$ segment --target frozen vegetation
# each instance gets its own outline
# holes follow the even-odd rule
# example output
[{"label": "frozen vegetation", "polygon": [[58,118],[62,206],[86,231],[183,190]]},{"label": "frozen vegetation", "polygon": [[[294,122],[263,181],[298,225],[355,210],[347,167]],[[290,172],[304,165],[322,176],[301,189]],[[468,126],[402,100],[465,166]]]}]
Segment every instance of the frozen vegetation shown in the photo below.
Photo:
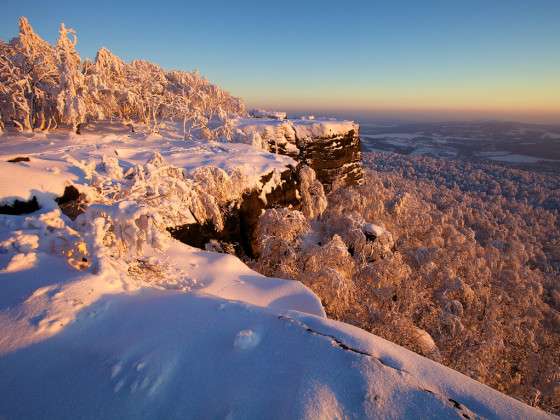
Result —
[{"label": "frozen vegetation", "polygon": [[515,122],[485,121],[465,122],[387,124],[386,125],[361,123],[362,138],[364,150],[373,151],[387,151],[409,155],[423,155],[464,160],[473,162],[490,163],[499,162],[504,166],[544,173],[560,173],[560,126],[552,124],[534,124]]},{"label": "frozen vegetation", "polygon": [[69,127],[79,133],[82,127],[95,120],[117,119],[130,126],[133,132],[135,123],[142,123],[150,132],[158,133],[161,121],[173,119],[181,122],[184,138],[190,138],[197,135],[208,139],[215,139],[220,136],[229,137],[229,118],[245,114],[243,102],[207,81],[196,72],[166,71],[157,65],[143,60],[134,60],[128,64],[105,48],[99,50],[94,61],[81,60],[76,49],[78,39],[75,32],[61,24],[56,45],[52,46],[37,35],[26,18],[20,18],[20,35],[7,43],[0,40],[0,129],[13,125],[22,132],[47,131],[60,126]]},{"label": "frozen vegetation", "polygon": [[264,274],[297,279],[307,285],[320,296],[329,316],[358,326],[440,362],[527,403],[557,413],[560,409],[560,273],[559,178],[553,175],[543,175],[491,165],[385,153],[371,153],[364,156],[368,169],[364,185],[335,191],[328,196],[328,206],[319,218],[309,221],[296,211],[269,210],[260,219],[261,256],[253,267]]},{"label": "frozen vegetation", "polygon": [[[357,417],[361,418],[416,417],[425,415],[475,417],[546,417],[545,413],[533,409],[445,367],[355,327],[326,319],[322,301],[333,316],[342,317],[356,289],[350,276],[356,264],[347,246],[343,225],[326,245],[311,250],[304,280],[322,299],[300,282],[261,276],[234,256],[194,249],[171,238],[165,227],[193,219],[220,224],[222,202],[238,199],[243,188],[266,188],[246,171],[248,165],[258,174],[279,170],[294,161],[240,144],[195,142],[185,143],[180,131],[173,137],[121,133],[111,124],[77,137],[61,131],[26,139],[18,135],[2,136],[2,201],[6,203],[38,197],[39,210],[24,215],[0,215],[0,396],[0,415],[10,418],[157,418],[168,417],[293,418]],[[262,255],[268,254],[272,263],[286,242],[303,246],[299,238],[330,211],[322,187],[309,167],[302,175],[302,212],[279,208],[265,211],[260,233]],[[364,233],[381,238],[372,245],[354,237],[355,244],[371,255],[391,253],[392,235],[379,224],[364,224]],[[70,205],[55,201],[70,184],[79,191],[78,200]],[[392,338],[397,341],[409,331],[404,323]],[[434,346],[427,332],[417,331],[426,344]],[[282,269],[282,277],[297,278],[295,273]],[[289,266],[290,256],[281,260]]]}]

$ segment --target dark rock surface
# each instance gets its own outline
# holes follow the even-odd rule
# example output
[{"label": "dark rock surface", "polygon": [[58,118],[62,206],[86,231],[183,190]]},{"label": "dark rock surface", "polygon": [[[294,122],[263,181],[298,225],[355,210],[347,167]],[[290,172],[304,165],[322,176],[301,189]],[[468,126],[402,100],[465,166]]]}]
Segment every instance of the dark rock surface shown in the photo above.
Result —
[{"label": "dark rock surface", "polygon": [[62,196],[55,199],[61,210],[64,215],[68,216],[72,220],[76,219],[78,215],[82,214],[85,210],[86,206],[86,198],[84,194],[80,193],[76,187],[71,185],[66,187]]},{"label": "dark rock surface", "polygon": [[14,200],[13,204],[0,205],[0,214],[12,215],[16,215],[27,214],[32,213],[40,209],[37,199],[34,195],[29,201],[22,201],[18,199]]},{"label": "dark rock surface", "polygon": [[[265,195],[266,201],[261,198],[261,190],[257,189],[246,192],[238,202],[229,203],[221,209],[224,219],[224,229],[219,233],[210,221],[202,225],[196,223],[175,227],[167,228],[172,236],[182,242],[202,249],[212,240],[233,245],[237,255],[241,257],[254,257],[253,236],[259,217],[264,209],[276,207],[291,207],[297,209],[301,206],[299,190],[299,181],[298,168],[288,167],[281,175],[282,183]],[[261,177],[261,182],[264,186],[273,176],[272,172]]]},{"label": "dark rock surface", "polygon": [[30,158],[29,157],[25,157],[19,156],[12,159],[10,159],[6,162],[14,163],[25,162],[30,162]]},{"label": "dark rock surface", "polygon": [[[299,167],[304,164],[314,169],[326,192],[330,192],[333,188],[361,184],[363,177],[359,132],[351,130],[345,134],[330,137],[301,140],[296,138],[296,143],[299,153],[294,155],[293,148],[285,147],[288,142],[269,144],[271,152],[290,156],[300,162],[297,168],[289,167],[281,175],[282,183],[266,194],[266,200],[262,200],[260,190],[247,191],[238,202],[229,203],[221,209],[224,219],[225,228],[219,233],[210,221],[202,225],[194,223],[168,229],[173,237],[192,246],[203,248],[212,240],[225,244],[231,244],[238,256],[252,258],[255,254],[253,247],[254,233],[258,220],[264,209],[279,207],[301,209]],[[261,184],[265,185],[273,176],[272,172],[261,177]]]},{"label": "dark rock surface", "polygon": [[347,186],[359,184],[363,181],[363,172],[361,156],[361,146],[359,134],[355,130],[351,130],[344,135],[336,136],[328,138],[317,138],[310,141],[302,142],[298,141],[298,147],[300,151],[299,161],[309,166],[315,170],[317,177],[324,187],[326,192],[331,191],[334,186]]}]

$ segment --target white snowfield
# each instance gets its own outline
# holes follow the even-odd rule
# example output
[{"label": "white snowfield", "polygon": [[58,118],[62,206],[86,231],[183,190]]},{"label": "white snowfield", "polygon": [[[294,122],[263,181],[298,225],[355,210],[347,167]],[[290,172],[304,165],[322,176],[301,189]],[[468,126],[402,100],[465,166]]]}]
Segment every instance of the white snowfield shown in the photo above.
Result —
[{"label": "white snowfield", "polygon": [[[173,200],[188,197],[198,184],[176,175],[177,166],[195,174],[197,167],[211,165],[224,169],[227,174],[242,171],[247,187],[258,185],[260,175],[293,163],[290,159],[260,151],[243,144],[189,144],[165,134],[161,139],[106,132],[70,137],[53,134],[42,138],[0,137],[0,196],[4,202],[36,195],[42,207],[35,213],[17,216],[0,215],[0,418],[13,419],[43,418],[47,419],[296,418],[553,418],[547,414],[508,397],[454,371],[357,328],[327,319],[319,298],[299,282],[263,277],[234,256],[197,250],[170,238],[161,223],[175,219]],[[91,199],[90,208],[73,222],[61,213],[54,200],[70,182]],[[167,195],[167,202],[161,202],[161,189],[168,185],[185,188],[185,195]],[[29,162],[3,163],[16,156],[28,156]]]}]

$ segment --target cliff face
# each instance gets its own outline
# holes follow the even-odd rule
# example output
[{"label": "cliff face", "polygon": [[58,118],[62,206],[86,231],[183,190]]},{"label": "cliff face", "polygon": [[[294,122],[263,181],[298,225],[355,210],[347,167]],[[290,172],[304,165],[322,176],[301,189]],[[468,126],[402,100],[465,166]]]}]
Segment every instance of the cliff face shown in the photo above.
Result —
[{"label": "cliff face", "polygon": [[336,187],[353,185],[361,183],[363,179],[363,172],[361,158],[361,146],[359,134],[359,126],[351,121],[311,120],[282,120],[255,118],[238,120],[237,131],[233,141],[249,143],[274,153],[286,155],[313,168],[327,192]]},{"label": "cliff face", "polygon": [[331,137],[324,137],[314,138],[310,141],[299,142],[298,146],[300,153],[298,160],[314,169],[319,179],[328,193],[335,186],[347,186],[359,184],[363,181],[363,171],[361,157],[361,147],[359,135],[357,131],[353,129],[344,134],[338,135]]}]

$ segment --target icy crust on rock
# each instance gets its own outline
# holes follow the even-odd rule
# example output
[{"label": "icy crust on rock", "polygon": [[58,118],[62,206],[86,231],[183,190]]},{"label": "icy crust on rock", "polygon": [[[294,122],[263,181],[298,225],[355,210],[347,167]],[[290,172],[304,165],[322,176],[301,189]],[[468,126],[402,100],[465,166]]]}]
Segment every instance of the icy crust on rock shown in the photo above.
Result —
[{"label": "icy crust on rock", "polygon": [[258,118],[238,118],[234,120],[234,127],[243,131],[254,129],[263,132],[266,130],[275,130],[279,127],[292,127],[291,135],[295,134],[299,139],[332,137],[347,134],[352,130],[358,131],[358,124],[353,121],[347,120],[325,119],[293,119],[265,118],[262,117]]},{"label": "icy crust on rock", "polygon": [[294,120],[293,124],[295,128],[297,138],[308,141],[319,138],[328,138],[347,135],[352,129],[356,134],[358,131],[358,126],[355,122],[346,120],[313,120],[304,119],[300,120]]}]

